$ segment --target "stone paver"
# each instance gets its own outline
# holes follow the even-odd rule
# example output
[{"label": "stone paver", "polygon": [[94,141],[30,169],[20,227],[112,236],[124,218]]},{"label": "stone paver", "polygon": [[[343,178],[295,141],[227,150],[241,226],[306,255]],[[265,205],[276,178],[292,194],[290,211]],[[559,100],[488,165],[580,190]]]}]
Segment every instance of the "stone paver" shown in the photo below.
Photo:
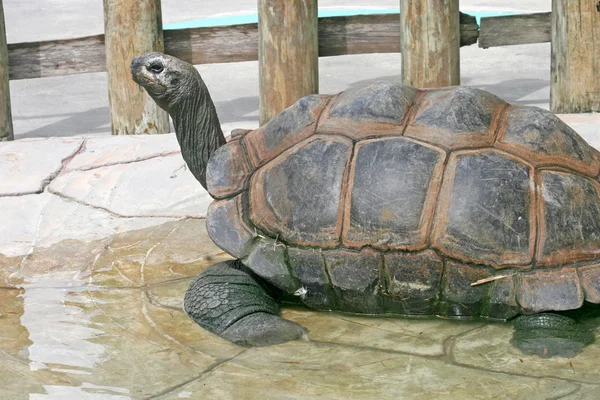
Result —
[{"label": "stone paver", "polygon": [[103,210],[87,207],[77,202],[67,200],[55,195],[46,192],[38,195],[0,197],[0,253],[10,257],[29,253],[34,246],[48,246],[64,240],[76,238],[80,240],[94,240],[104,237],[109,237],[121,231],[140,229],[144,227],[163,223],[170,219],[164,218],[140,218],[134,219],[118,218]]},{"label": "stone paver", "polygon": [[[115,236],[107,246],[107,251],[103,252],[95,262],[93,272],[90,283],[98,286],[118,288],[137,287],[153,285],[194,277],[199,271],[216,262],[231,258],[227,254],[214,245],[207,235],[204,220],[184,220],[176,222],[171,222],[138,231],[129,232]],[[182,309],[178,304],[175,308]]]},{"label": "stone paver", "polygon": [[145,136],[117,136],[107,140],[104,138],[91,138],[86,140],[85,145],[81,150],[77,156],[66,165],[65,171],[76,170],[74,169],[85,170],[122,163],[131,163],[157,157],[175,154],[180,152],[179,146],[176,138],[174,134],[166,134],[164,135],[158,135],[150,140]]},{"label": "stone paver", "polygon": [[49,191],[85,204],[107,210],[120,216],[131,217],[159,216],[166,217],[204,217],[208,206],[212,200],[205,190],[201,187],[189,171],[180,154],[149,159],[133,163],[128,163],[82,171],[73,170],[60,175],[49,184]]},{"label": "stone paver", "polygon": [[275,399],[481,399],[501,398],[506,399],[540,399],[559,398],[577,391],[582,387],[576,383],[551,379],[536,379],[520,376],[511,376],[449,365],[442,361],[368,349],[296,342],[268,348],[259,348],[250,350],[216,368],[196,382],[180,388],[158,399],[178,399],[185,393],[191,398],[246,399],[268,398]]},{"label": "stone paver", "polygon": [[58,138],[0,143],[0,254],[10,257],[27,254],[36,246],[46,247],[67,239],[94,240],[112,236],[119,232],[134,230],[185,217],[203,218],[211,199],[188,170],[182,158],[174,135],[156,135],[158,136],[116,137],[97,139],[74,139]]},{"label": "stone paver", "polygon": [[408,353],[427,356],[444,356],[444,343],[452,337],[460,335],[483,326],[481,322],[450,323],[440,319],[414,319],[380,318],[337,313],[317,313],[307,310],[294,310],[284,310],[284,317],[292,320],[306,327],[309,331],[311,340],[352,346],[360,342],[362,346],[377,349]]},{"label": "stone paver", "polygon": [[476,368],[513,374],[541,377],[558,377],[574,381],[596,384],[600,381],[600,371],[596,368],[588,368],[600,358],[600,332],[596,337],[596,343],[589,346],[573,359],[557,358],[544,359],[533,356],[526,356],[509,344],[513,331],[510,324],[493,324],[472,332],[456,339],[453,349],[454,360],[459,364]]},{"label": "stone paver", "polygon": [[31,194],[41,192],[46,184],[62,169],[62,161],[75,154],[84,142],[80,139],[53,138],[45,140],[29,140],[0,143],[0,196]]}]

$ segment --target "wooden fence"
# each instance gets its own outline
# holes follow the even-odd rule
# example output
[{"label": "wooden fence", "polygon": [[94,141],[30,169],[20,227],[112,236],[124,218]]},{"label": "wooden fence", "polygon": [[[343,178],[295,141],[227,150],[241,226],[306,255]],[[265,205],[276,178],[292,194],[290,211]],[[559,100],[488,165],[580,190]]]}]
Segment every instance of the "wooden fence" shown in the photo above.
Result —
[{"label": "wooden fence", "polygon": [[[520,44],[552,42],[551,95],[551,109],[556,112],[600,112],[600,41],[594,38],[600,37],[600,13],[596,8],[596,0],[553,0],[553,12],[482,18],[479,27],[474,17],[458,12],[458,0],[446,0],[443,7],[437,7],[439,0],[400,0],[403,13],[322,18],[317,20],[317,0],[259,0],[259,23],[207,28],[198,28],[162,31],[160,0],[105,0],[105,34],[74,39],[6,44],[1,0],[0,1],[0,139],[12,139],[8,79],[26,79],[73,74],[108,71],[112,129],[114,134],[166,132],[165,115],[152,106],[129,79],[129,62],[133,57],[148,51],[163,51],[194,64],[221,63],[259,60],[261,124],[302,96],[318,91],[318,57],[352,54],[403,52],[402,66],[399,70],[405,83],[422,88],[460,84],[459,47],[479,42],[479,46],[485,48]],[[131,21],[123,22],[123,10],[130,10]],[[285,82],[285,91],[274,82]],[[428,26],[437,27],[433,35]]]},{"label": "wooden fence", "polygon": [[2,0],[0,0],[0,141],[7,140],[13,140],[14,137],[13,130],[10,99],[9,76],[8,63],[7,42],[6,38]]}]

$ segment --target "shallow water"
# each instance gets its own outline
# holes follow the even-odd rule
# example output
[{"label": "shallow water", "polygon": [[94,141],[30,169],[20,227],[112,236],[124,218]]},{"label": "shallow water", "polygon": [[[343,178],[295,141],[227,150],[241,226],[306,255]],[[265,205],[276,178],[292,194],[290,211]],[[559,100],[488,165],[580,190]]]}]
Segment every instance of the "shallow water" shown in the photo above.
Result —
[{"label": "shallow water", "polygon": [[65,241],[48,248],[37,248],[28,257],[0,258],[0,399],[7,399],[205,399],[339,399],[413,399],[417,398],[482,399],[499,398],[522,399],[600,399],[600,372],[597,367],[600,348],[597,341],[575,357],[544,359],[523,354],[509,344],[512,333],[511,324],[443,320],[439,319],[416,320],[365,317],[312,311],[297,307],[285,309],[282,314],[308,328],[308,340],[264,348],[246,349],[222,340],[198,327],[181,311],[183,295],[191,278],[211,264],[229,258],[207,238],[203,219],[174,222],[93,242]]}]

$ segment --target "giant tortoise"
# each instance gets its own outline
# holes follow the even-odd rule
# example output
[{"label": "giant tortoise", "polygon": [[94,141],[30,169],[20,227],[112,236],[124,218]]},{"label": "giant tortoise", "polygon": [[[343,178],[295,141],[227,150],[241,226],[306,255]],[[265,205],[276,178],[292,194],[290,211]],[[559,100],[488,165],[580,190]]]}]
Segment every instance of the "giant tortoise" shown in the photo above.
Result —
[{"label": "giant tortoise", "polygon": [[[208,90],[195,67],[161,52],[137,57],[131,64],[133,77],[173,119],[182,154],[191,172],[215,199],[207,213],[207,231],[214,242],[237,260],[212,265],[194,279],[185,297],[185,310],[197,323],[231,341],[248,345],[267,345],[304,336],[304,328],[278,316],[280,298],[293,297],[314,309],[376,315],[470,317],[506,320],[519,315],[539,315],[519,322],[536,337],[545,329],[563,337],[573,324],[562,316],[545,312],[578,309],[586,302],[600,304],[600,154],[551,112],[537,108],[510,104],[485,91],[463,86],[423,90],[387,81],[358,85],[336,95],[313,95],[302,98],[259,129],[235,134],[227,144]],[[582,341],[592,340],[588,331]]]}]

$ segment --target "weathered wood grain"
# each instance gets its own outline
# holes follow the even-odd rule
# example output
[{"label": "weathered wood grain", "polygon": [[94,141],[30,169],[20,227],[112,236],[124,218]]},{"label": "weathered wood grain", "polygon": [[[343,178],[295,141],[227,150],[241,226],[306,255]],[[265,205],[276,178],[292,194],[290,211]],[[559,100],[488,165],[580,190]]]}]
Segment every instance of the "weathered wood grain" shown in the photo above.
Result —
[{"label": "weathered wood grain", "polygon": [[438,0],[400,0],[400,19],[402,66],[402,83],[417,87],[427,88],[460,85],[460,45],[459,0],[450,0],[442,2]]},{"label": "weathered wood grain", "polygon": [[399,14],[382,14],[378,15],[365,15],[319,18],[319,56],[334,56],[350,54],[381,53],[400,52],[400,45]]},{"label": "weathered wood grain", "polygon": [[551,12],[546,13],[540,13],[481,18],[481,22],[479,36],[479,47],[484,48],[512,45],[551,42]]},{"label": "weathered wood grain", "polygon": [[148,133],[164,133],[169,131],[169,122],[167,113],[158,107],[154,101],[131,78],[130,66],[132,58],[153,51],[164,51],[160,0],[104,0],[106,63],[108,79],[109,105],[111,117],[111,126],[113,135],[143,134]]},{"label": "weathered wood grain", "polygon": [[10,44],[8,46],[10,76],[11,80],[40,78],[85,73],[102,72],[106,71],[106,56],[104,34],[86,37],[64,40],[33,42]]},{"label": "weathered wood grain", "polygon": [[259,0],[258,5],[259,22],[258,27],[259,94],[260,103],[259,110],[259,119],[261,125],[266,123],[283,110],[300,98],[310,94],[318,93],[318,59],[319,55],[318,32],[317,0]]},{"label": "weathered wood grain", "polygon": [[468,46],[477,43],[480,34],[479,31],[479,26],[475,17],[465,13],[460,12],[459,17],[460,46]]},{"label": "weathered wood grain", "polygon": [[224,63],[248,61],[256,61],[258,57],[258,23],[217,27],[206,27],[164,31],[165,52],[195,65],[202,64]]},{"label": "weathered wood grain", "polygon": [[0,0],[0,141],[13,140],[14,136],[12,122],[10,97],[9,78],[8,53],[5,28],[5,24],[2,1]]},{"label": "weathered wood grain", "polygon": [[596,7],[595,1],[587,0],[553,0],[552,19],[552,52],[550,100],[550,110],[556,113],[569,113],[600,112],[600,12]]},{"label": "weathered wood grain", "polygon": [[[9,56],[10,80],[27,79],[83,73],[100,72],[106,71],[104,34],[76,39],[9,44]],[[219,27],[209,27],[164,31],[165,52],[194,64],[226,63],[230,62],[253,61],[258,60],[258,31],[257,24],[238,25]],[[399,14],[380,14],[321,18],[318,25],[319,47],[319,56],[334,56],[348,54],[383,53],[400,52],[400,29]],[[463,15],[465,23],[461,23],[461,46],[470,45],[476,42],[478,27],[473,16]]]}]

